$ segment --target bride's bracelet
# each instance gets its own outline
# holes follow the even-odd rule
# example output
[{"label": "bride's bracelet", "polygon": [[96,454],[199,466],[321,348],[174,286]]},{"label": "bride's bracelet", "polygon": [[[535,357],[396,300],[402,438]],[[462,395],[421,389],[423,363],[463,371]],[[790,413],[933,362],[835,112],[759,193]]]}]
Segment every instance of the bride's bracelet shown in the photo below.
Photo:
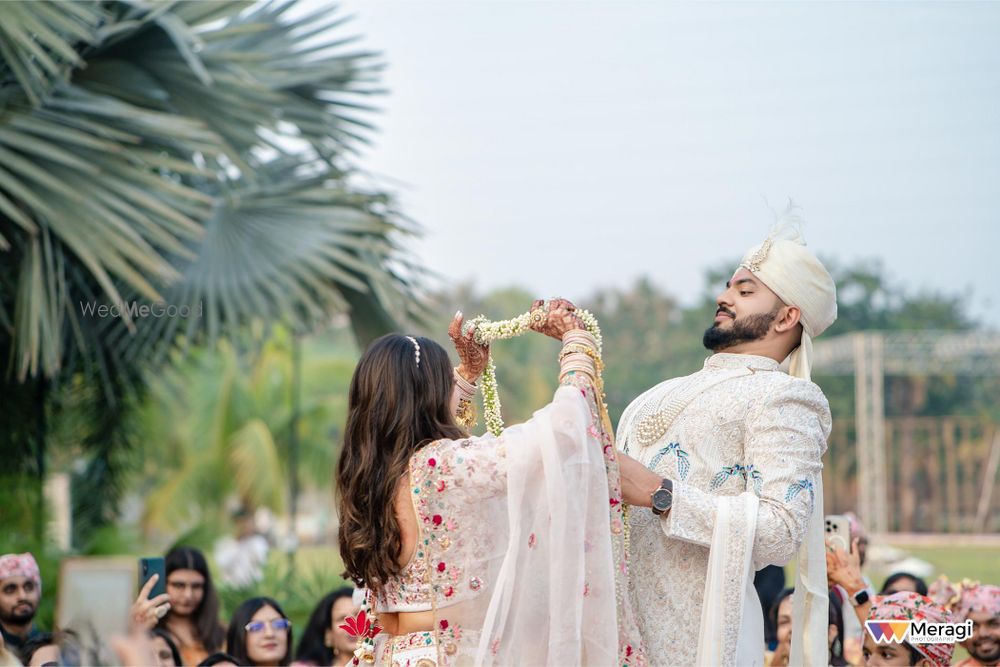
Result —
[{"label": "bride's bracelet", "polygon": [[578,352],[571,352],[561,356],[560,363],[560,379],[571,372],[582,372],[593,378],[597,377],[599,369],[593,358],[586,354]]},{"label": "bride's bracelet", "polygon": [[453,370],[454,379],[460,393],[461,398],[470,399],[476,394],[477,386],[473,383],[471,383],[463,377],[456,367]]},{"label": "bride's bracelet", "polygon": [[598,351],[599,347],[596,337],[585,329],[571,329],[563,334],[562,341],[564,345],[574,343],[578,343],[592,348]]},{"label": "bride's bracelet", "polygon": [[565,344],[559,356],[560,364],[568,356],[576,354],[583,354],[590,358],[598,371],[603,371],[603,363],[601,357],[594,348],[584,345],[576,343]]}]

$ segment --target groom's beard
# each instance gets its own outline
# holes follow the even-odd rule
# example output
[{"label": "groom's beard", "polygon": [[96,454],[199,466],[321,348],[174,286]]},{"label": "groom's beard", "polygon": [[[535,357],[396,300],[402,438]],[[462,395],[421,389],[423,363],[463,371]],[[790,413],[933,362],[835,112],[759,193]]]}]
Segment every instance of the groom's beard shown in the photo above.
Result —
[{"label": "groom's beard", "polygon": [[703,346],[714,352],[722,351],[740,343],[756,341],[765,337],[771,325],[777,316],[777,311],[770,313],[760,313],[733,320],[732,328],[726,329],[720,328],[718,324],[714,324],[706,330],[703,336]]}]

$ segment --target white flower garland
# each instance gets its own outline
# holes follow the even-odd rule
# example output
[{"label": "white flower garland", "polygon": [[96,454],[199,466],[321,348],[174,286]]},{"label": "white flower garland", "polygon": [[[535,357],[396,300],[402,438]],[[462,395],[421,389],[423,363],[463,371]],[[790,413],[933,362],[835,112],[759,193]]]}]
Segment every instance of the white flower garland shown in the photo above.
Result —
[{"label": "white flower garland", "polygon": [[[530,311],[511,319],[499,321],[491,321],[481,315],[463,324],[463,334],[474,330],[474,341],[481,345],[489,345],[495,341],[513,338],[529,331],[534,311]],[[503,431],[503,424],[495,365],[490,355],[480,384],[483,394],[484,420],[490,433],[498,436]],[[588,310],[578,310],[574,313],[580,318],[589,333],[593,335],[596,341],[599,355],[602,351],[602,336],[597,320]],[[548,303],[541,305],[541,310],[547,311]]]}]

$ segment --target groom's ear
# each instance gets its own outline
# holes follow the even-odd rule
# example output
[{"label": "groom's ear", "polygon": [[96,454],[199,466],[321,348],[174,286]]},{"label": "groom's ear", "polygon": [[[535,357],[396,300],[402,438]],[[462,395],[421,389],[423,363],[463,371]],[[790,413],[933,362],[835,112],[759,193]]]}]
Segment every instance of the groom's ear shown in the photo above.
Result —
[{"label": "groom's ear", "polygon": [[795,306],[784,306],[779,309],[777,318],[775,319],[774,326],[776,333],[782,333],[792,330],[800,324],[801,312],[799,308]]}]

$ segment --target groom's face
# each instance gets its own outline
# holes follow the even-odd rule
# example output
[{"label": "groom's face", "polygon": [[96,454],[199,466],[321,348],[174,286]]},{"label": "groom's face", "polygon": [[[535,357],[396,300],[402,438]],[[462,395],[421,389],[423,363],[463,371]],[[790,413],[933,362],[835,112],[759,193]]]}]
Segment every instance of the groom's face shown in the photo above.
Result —
[{"label": "groom's face", "polygon": [[744,268],[740,268],[726,285],[726,289],[717,296],[717,308],[714,322],[704,334],[703,341],[705,347],[713,351],[723,351],[741,343],[759,340],[766,337],[783,304],[773,292]]}]

